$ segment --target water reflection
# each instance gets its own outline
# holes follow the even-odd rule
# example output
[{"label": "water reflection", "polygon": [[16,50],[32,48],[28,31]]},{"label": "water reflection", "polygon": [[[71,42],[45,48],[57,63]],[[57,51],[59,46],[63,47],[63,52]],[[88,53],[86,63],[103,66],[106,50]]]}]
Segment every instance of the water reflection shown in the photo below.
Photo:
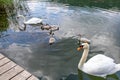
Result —
[{"label": "water reflection", "polygon": [[87,74],[79,70],[78,71],[79,80],[119,80],[119,78],[116,74],[110,75],[109,75],[105,78],[95,76]]},{"label": "water reflection", "polygon": [[93,7],[93,6],[97,7],[108,8],[106,9],[113,8],[120,9],[119,3],[120,3],[118,0],[115,1],[111,0],[107,1],[103,0],[91,0],[93,1],[87,0],[82,1],[84,0],[53,0],[51,1],[56,1],[67,4],[74,6],[86,6]]},{"label": "water reflection", "polygon": [[[120,56],[119,51],[120,53],[120,47],[119,43],[120,43],[119,39],[120,29],[119,25],[120,23],[120,13],[108,10],[101,9],[99,8],[79,7],[71,6],[67,6],[64,4],[57,3],[53,2],[49,2],[31,1],[25,1],[25,2],[28,6],[30,15],[26,15],[27,18],[34,17],[38,17],[43,19],[43,23],[47,23],[51,25],[59,25],[61,29],[57,32],[55,32],[55,36],[57,40],[56,44],[55,44],[51,46],[48,45],[49,35],[45,32],[41,31],[39,26],[35,27],[27,25],[27,30],[23,32],[14,32],[13,28],[8,28],[7,33],[9,35],[3,38],[0,38],[0,42],[1,46],[0,47],[0,51],[4,53],[7,56],[35,75],[39,77],[47,78],[49,80],[59,80],[65,78],[67,78],[68,75],[73,74],[78,72],[77,67],[77,65],[81,56],[81,52],[76,51],[77,45],[75,37],[79,33],[91,40],[91,42],[90,47],[91,45],[90,51],[89,58],[97,54],[101,53],[113,58],[117,63],[120,63]],[[120,76],[119,72],[117,76]],[[20,14],[22,14],[21,12],[20,10]],[[19,24],[22,25],[22,23]],[[78,78],[73,78],[76,79]]]}]

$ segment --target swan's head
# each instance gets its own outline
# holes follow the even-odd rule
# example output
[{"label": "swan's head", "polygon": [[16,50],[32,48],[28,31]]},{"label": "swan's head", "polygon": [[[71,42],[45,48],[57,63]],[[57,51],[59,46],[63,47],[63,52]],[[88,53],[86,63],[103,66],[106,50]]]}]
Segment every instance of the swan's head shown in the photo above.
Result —
[{"label": "swan's head", "polygon": [[22,15],[17,15],[17,19],[20,19],[18,18],[23,17],[24,19],[24,16]]},{"label": "swan's head", "polygon": [[83,43],[76,49],[79,51],[82,49],[89,49],[89,44],[87,43]]}]

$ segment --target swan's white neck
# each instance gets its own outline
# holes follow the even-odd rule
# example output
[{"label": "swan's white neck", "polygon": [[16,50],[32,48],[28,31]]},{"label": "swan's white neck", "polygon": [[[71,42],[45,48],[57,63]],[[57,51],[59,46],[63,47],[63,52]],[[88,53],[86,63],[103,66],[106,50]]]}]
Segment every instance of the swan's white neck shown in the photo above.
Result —
[{"label": "swan's white neck", "polygon": [[84,50],[84,51],[80,60],[78,66],[79,69],[83,69],[82,68],[87,58],[89,50],[89,48],[85,49]]},{"label": "swan's white neck", "polygon": [[26,19],[23,15],[19,15],[19,17],[23,18],[24,23],[26,20]]}]

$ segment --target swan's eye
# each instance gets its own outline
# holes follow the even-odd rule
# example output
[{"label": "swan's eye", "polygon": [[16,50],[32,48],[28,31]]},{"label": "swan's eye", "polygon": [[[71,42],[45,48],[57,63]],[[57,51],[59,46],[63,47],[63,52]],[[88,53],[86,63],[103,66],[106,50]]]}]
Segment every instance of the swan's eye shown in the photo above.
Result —
[{"label": "swan's eye", "polygon": [[16,18],[19,19],[18,15]]}]

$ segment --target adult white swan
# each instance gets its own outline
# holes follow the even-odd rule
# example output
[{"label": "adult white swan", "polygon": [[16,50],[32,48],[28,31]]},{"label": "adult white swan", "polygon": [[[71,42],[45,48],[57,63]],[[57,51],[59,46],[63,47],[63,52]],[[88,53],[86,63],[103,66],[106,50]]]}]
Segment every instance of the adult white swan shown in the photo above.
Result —
[{"label": "adult white swan", "polygon": [[26,20],[26,18],[22,15],[18,15],[17,18],[21,17],[22,19],[23,17],[23,23],[26,24],[37,24],[42,23],[42,19],[34,17],[28,20]]},{"label": "adult white swan", "polygon": [[18,15],[17,18],[21,18],[19,17],[23,18],[24,27],[23,25],[21,29],[21,27],[17,27],[20,28],[18,29],[22,31],[26,30],[26,26],[27,24],[31,25],[40,24],[41,23],[42,25],[42,19],[33,17],[34,18],[32,18],[28,20],[26,20],[26,18],[22,15]]},{"label": "adult white swan", "polygon": [[78,65],[78,69],[82,70],[84,72],[95,76],[106,77],[108,75],[114,74],[115,73],[120,70],[120,64],[118,64],[114,63],[114,60],[113,59],[102,54],[99,54],[95,56],[90,59],[85,63],[86,60],[89,52],[89,44],[88,43],[84,43],[79,47],[76,49],[79,51],[82,49],[84,49],[83,54]]}]

